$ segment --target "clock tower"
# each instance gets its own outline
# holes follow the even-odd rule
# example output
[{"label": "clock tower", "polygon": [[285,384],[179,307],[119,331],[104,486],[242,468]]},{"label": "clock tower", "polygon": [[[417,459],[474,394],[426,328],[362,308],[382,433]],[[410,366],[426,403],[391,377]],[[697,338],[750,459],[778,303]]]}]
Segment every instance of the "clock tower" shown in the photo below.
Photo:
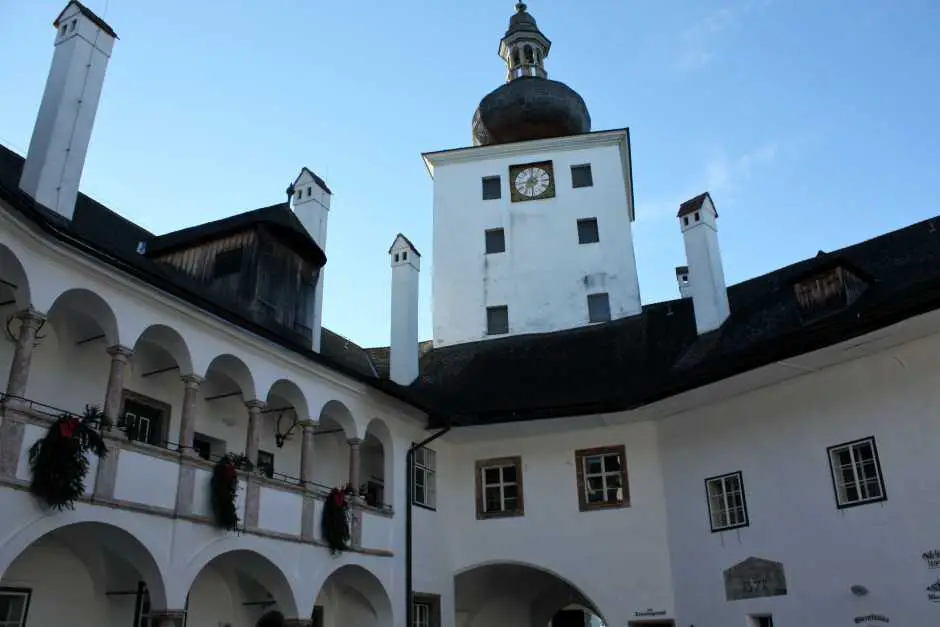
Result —
[{"label": "clock tower", "polygon": [[588,108],[579,94],[563,83],[549,79],[544,65],[552,45],[521,1],[499,45],[499,55],[506,65],[506,82],[482,99],[473,117],[471,147],[425,153],[424,159],[433,180],[434,224],[432,295],[435,346],[496,339],[519,334],[550,332],[607,322],[639,313],[641,307],[632,237],[633,189],[629,133],[627,129],[592,132]]}]

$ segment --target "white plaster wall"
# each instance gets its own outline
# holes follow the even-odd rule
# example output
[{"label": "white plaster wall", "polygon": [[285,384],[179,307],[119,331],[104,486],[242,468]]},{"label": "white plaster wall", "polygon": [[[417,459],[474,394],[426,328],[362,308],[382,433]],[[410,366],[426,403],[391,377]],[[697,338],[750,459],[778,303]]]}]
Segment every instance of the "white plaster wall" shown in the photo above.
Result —
[{"label": "white plaster wall", "polygon": [[171,509],[175,507],[179,469],[178,463],[129,450],[123,450],[119,453],[114,495],[117,499]]},{"label": "white plaster wall", "polygon": [[[619,147],[613,144],[562,150],[547,148],[528,154],[489,157],[437,165],[434,170],[433,324],[435,345],[446,345],[486,338],[486,306],[508,305],[510,334],[550,331],[588,325],[587,294],[602,292],[609,293],[612,319],[637,313],[641,308],[631,228],[629,194]],[[553,161],[556,181],[556,198],[524,202],[510,202],[509,166],[546,160]],[[580,245],[578,240],[577,219],[594,217],[598,220],[599,243]],[[485,254],[484,231],[493,228],[505,229],[506,253]],[[570,166],[591,163],[594,187],[572,189]],[[482,200],[482,177],[500,175],[503,193],[500,200]],[[479,154],[487,155],[492,152],[484,148]]]},{"label": "white plaster wall", "polygon": [[[940,337],[936,336],[783,383],[670,419],[661,425],[661,440],[669,505],[669,529],[679,625],[743,625],[747,613],[772,612],[777,625],[853,625],[855,617],[876,613],[888,616],[894,625],[934,625],[940,620],[940,604],[928,602],[926,587],[938,580],[940,572],[928,570],[920,555],[940,547],[937,520],[940,514],[940,477],[935,470],[940,434],[936,422],[940,409],[940,392],[936,384]],[[886,486],[888,501],[839,510],[836,505],[826,448],[830,446],[874,435]],[[726,602],[721,571],[751,556],[783,562],[789,591],[787,596],[734,602]],[[704,478],[741,470],[751,524],[743,529],[711,534],[704,489]],[[848,592],[853,584],[865,585],[871,593],[861,599]]]},{"label": "white plaster wall", "polygon": [[[297,535],[301,534],[301,523],[303,496],[296,492],[285,491],[266,486],[262,486],[260,490],[260,507],[258,523],[260,528],[282,533]],[[371,546],[383,546],[381,545],[367,545]]]},{"label": "white plaster wall", "polygon": [[[454,477],[445,490],[448,505],[446,525],[455,561],[452,569],[457,573],[482,564],[513,562],[540,568],[570,582],[593,602],[612,625],[649,607],[672,609],[673,601],[666,527],[666,506],[654,423],[643,423],[551,435],[464,444],[451,448]],[[575,459],[575,450],[621,444],[625,445],[631,498],[631,507],[601,511],[579,512]],[[522,456],[525,516],[477,521],[475,505],[475,461],[508,456]]]}]

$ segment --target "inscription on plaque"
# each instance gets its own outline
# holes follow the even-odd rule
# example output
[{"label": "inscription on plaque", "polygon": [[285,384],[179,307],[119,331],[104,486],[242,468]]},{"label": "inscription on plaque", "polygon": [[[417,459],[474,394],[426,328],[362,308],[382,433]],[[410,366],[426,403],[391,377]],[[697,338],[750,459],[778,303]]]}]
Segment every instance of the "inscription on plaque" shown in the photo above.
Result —
[{"label": "inscription on plaque", "polygon": [[765,597],[787,595],[787,588],[783,564],[779,562],[754,557],[750,557],[724,571],[724,581],[727,601],[731,601]]}]

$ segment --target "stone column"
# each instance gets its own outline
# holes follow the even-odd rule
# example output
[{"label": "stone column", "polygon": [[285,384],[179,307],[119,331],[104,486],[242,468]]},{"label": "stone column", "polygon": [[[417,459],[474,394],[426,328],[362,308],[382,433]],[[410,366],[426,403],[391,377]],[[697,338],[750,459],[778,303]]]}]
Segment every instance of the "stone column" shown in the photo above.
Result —
[{"label": "stone column", "polygon": [[118,423],[124,387],[124,379],[126,371],[133,353],[132,349],[119,345],[115,345],[108,348],[107,353],[112,357],[104,404],[104,414],[114,425]]},{"label": "stone column", "polygon": [[17,338],[6,390],[6,395],[18,401],[26,395],[28,379],[30,372],[31,360],[38,330],[45,319],[43,315],[31,308],[16,312],[15,316],[20,322],[20,327]]},{"label": "stone column", "polygon": [[300,423],[302,430],[301,457],[301,462],[300,475],[302,487],[306,489],[311,489],[314,478],[313,464],[314,460],[314,433],[315,423],[310,420],[305,420]]},{"label": "stone column", "polygon": [[260,441],[262,418],[262,411],[265,405],[264,401],[256,400],[250,400],[245,403],[249,413],[245,453],[251,463],[256,465]]},{"label": "stone column", "polygon": [[194,455],[193,445],[197,403],[200,385],[205,380],[198,375],[188,374],[181,377],[184,387],[180,427],[178,439],[178,446],[181,453],[187,455]]},{"label": "stone column", "polygon": [[358,497],[360,488],[360,447],[362,440],[361,438],[348,438],[349,452],[349,482],[354,494]]},{"label": "stone column", "polygon": [[158,610],[150,612],[150,624],[154,627],[182,627],[186,616],[186,610]]}]

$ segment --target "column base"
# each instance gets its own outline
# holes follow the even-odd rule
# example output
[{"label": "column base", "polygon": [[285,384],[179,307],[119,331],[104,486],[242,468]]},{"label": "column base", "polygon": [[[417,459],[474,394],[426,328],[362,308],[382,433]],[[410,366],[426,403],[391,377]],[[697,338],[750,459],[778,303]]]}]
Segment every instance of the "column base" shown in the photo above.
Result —
[{"label": "column base", "polygon": [[182,627],[186,616],[186,610],[159,610],[150,612],[150,624],[154,627]]}]

